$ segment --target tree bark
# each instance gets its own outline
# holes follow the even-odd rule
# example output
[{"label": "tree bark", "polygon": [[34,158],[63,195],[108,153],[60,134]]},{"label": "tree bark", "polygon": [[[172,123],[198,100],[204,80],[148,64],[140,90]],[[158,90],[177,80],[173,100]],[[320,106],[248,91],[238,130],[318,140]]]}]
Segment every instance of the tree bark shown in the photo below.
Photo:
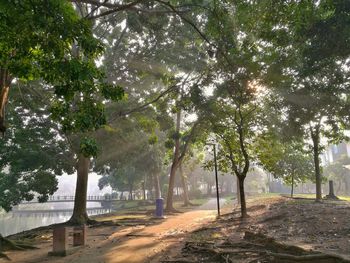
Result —
[{"label": "tree bark", "polygon": [[244,183],[245,177],[243,176],[239,177],[237,177],[239,184],[240,201],[241,209],[241,217],[244,218],[248,216],[246,206],[245,194],[244,189]]},{"label": "tree bark", "polygon": [[131,183],[129,186],[129,200],[133,200],[133,186]]},{"label": "tree bark", "polygon": [[169,186],[167,195],[166,206],[166,210],[170,211],[174,210],[173,203],[174,189],[176,172],[177,168],[177,163],[175,162],[174,161],[171,167],[170,175],[169,180]]},{"label": "tree bark", "polygon": [[236,187],[237,201],[238,205],[241,201],[240,194],[240,190],[239,181],[238,177],[236,177]]},{"label": "tree bark", "polygon": [[87,205],[87,192],[88,180],[88,176],[90,165],[90,158],[86,157],[79,153],[77,165],[77,178],[75,195],[74,206],[73,214],[69,222],[73,224],[86,224],[89,220],[86,209]]},{"label": "tree bark", "polygon": [[1,132],[3,136],[4,135],[6,130],[5,119],[5,110],[6,104],[7,106],[9,92],[10,84],[12,80],[7,69],[0,69],[0,134]]},{"label": "tree bark", "polygon": [[188,191],[188,187],[186,177],[183,172],[182,162],[179,166],[180,173],[182,185],[183,190],[184,206],[188,206],[191,205],[189,198]]},{"label": "tree bark", "polygon": [[143,190],[142,188],[143,192],[143,199],[145,202],[146,198],[146,192],[145,181],[143,181],[142,186]]},{"label": "tree bark", "polygon": [[158,174],[154,173],[153,176],[154,183],[155,193],[155,199],[159,199],[161,198],[161,194],[160,185],[159,178]]},{"label": "tree bark", "polygon": [[313,144],[313,152],[315,171],[316,191],[316,201],[319,202],[322,200],[322,190],[321,185],[322,187],[322,179],[320,169],[320,162],[319,157],[320,151],[319,147],[320,141],[320,135],[319,126],[316,126],[315,130],[314,131],[311,127],[311,136]]},{"label": "tree bark", "polygon": [[180,144],[180,140],[179,136],[180,132],[181,114],[181,110],[178,110],[176,117],[176,130],[175,145],[173,161],[171,168],[169,182],[169,186],[167,195],[166,206],[166,210],[169,211],[174,211],[173,202],[174,189],[176,172],[177,169],[179,164]]}]

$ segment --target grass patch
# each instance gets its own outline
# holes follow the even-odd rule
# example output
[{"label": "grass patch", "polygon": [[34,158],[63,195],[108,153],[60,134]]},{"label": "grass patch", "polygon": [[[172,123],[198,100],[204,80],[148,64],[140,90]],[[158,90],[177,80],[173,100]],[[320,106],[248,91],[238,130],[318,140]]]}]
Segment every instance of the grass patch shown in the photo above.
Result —
[{"label": "grass patch", "polygon": [[[196,199],[190,200],[191,203],[195,205],[201,205],[205,204],[208,200],[208,198],[202,198],[200,199]],[[183,203],[181,200],[181,202],[179,201],[177,202],[175,202],[175,207],[177,204],[178,203],[182,205]]]},{"label": "grass patch", "polygon": [[[304,198],[312,200],[315,200],[316,196],[315,194],[294,194],[294,197],[299,198]],[[336,196],[341,200],[350,202],[350,196]]]},{"label": "grass patch", "polygon": [[224,197],[225,201],[225,205],[227,203],[231,203],[235,198],[236,200],[236,195],[229,195]]},{"label": "grass patch", "polygon": [[345,201],[350,202],[350,196],[338,196],[339,199]]},{"label": "grass patch", "polygon": [[[282,194],[278,193],[258,193],[260,194],[255,194],[251,196],[253,197],[257,197],[266,198],[279,196]],[[248,196],[249,198],[249,195]]]}]

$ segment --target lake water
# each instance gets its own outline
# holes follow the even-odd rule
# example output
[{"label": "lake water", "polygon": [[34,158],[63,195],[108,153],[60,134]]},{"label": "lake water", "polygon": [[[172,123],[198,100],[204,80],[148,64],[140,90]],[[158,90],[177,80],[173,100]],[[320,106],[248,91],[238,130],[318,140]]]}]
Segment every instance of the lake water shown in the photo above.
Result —
[{"label": "lake water", "polygon": [[[5,236],[17,233],[42,226],[45,226],[57,223],[65,222],[71,217],[73,209],[73,202],[63,202],[61,203],[53,203],[31,204],[22,204],[9,213],[4,212],[0,213],[0,233]],[[110,212],[110,209],[103,208],[99,202],[88,202],[87,205],[88,215],[95,215],[102,214]]]}]

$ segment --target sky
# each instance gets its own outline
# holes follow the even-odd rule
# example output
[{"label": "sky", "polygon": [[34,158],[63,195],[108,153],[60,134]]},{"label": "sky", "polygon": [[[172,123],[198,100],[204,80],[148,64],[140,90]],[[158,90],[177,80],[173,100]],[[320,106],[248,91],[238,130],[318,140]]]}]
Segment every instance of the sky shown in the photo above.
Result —
[{"label": "sky", "polygon": [[[61,196],[70,196],[75,194],[76,180],[76,174],[71,175],[65,174],[57,177],[59,182],[58,186],[58,190],[56,191],[54,195],[56,196],[60,195]],[[111,193],[111,187],[108,186],[101,190],[99,190],[98,183],[99,178],[101,178],[101,176],[96,174],[97,173],[89,173],[88,186],[88,195],[103,195],[106,193]]]}]

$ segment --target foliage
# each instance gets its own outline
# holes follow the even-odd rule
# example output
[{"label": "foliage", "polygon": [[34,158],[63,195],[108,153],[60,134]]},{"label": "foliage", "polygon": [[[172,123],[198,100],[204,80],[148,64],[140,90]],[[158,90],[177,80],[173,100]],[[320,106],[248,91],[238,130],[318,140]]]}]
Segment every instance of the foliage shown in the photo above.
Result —
[{"label": "foliage", "polygon": [[12,88],[12,96],[10,100],[7,113],[8,119],[12,125],[9,127],[5,138],[0,139],[1,144],[0,151],[0,191],[2,194],[0,200],[0,206],[6,210],[10,210],[12,206],[16,205],[23,200],[31,200],[34,196],[38,197],[39,201],[44,201],[57,190],[57,176],[61,175],[63,172],[72,173],[74,165],[73,155],[63,137],[60,135],[58,126],[48,116],[49,114],[48,107],[42,102],[48,98],[42,96],[50,94],[45,87],[37,83],[32,83],[25,85],[19,84]]},{"label": "foliage", "polygon": [[[257,35],[261,38],[260,45],[266,62],[264,80],[266,85],[272,89],[280,99],[276,109],[283,112],[284,124],[284,133],[290,138],[304,138],[305,145],[309,145],[314,157],[314,161],[316,188],[316,199],[321,200],[321,185],[322,179],[319,156],[323,149],[322,142],[329,143],[337,143],[344,139],[344,131],[349,124],[348,119],[349,104],[347,84],[349,80],[349,72],[346,68],[347,51],[341,52],[338,48],[347,43],[350,36],[348,29],[343,29],[350,18],[349,5],[342,0],[336,1],[328,1],[280,2],[274,7],[267,5],[268,1],[262,1],[257,5],[260,11],[260,17],[257,21]],[[333,41],[340,41],[335,46]]]},{"label": "foliage", "polygon": [[350,159],[346,155],[342,155],[336,161],[325,166],[323,170],[324,174],[324,175],[328,180],[332,180],[336,182],[335,183],[339,185],[338,189],[339,189],[343,182],[345,187],[345,194],[348,194],[350,189],[349,187],[350,171],[349,172]]},{"label": "foliage", "polygon": [[[276,178],[281,178],[288,185],[302,183],[306,182],[308,180],[314,181],[313,173],[314,169],[313,159],[311,154],[303,149],[303,142],[295,142],[297,141],[286,143],[287,142],[282,142],[276,138],[273,140],[269,139],[266,144],[266,138],[261,138],[259,144],[258,148],[259,154],[259,158],[260,162],[266,170],[272,174]],[[262,147],[264,147],[264,151],[261,151]]]},{"label": "foliage", "polygon": [[[164,168],[163,164],[165,148],[163,146],[165,135],[155,127],[148,130],[143,121],[138,122],[136,118],[129,118],[118,122],[117,128],[108,131],[106,130],[98,132],[97,140],[101,147],[101,153],[96,160],[95,170],[103,175],[99,183],[100,188],[110,185],[114,189],[121,191],[130,191],[130,189],[136,190],[142,181],[146,181],[147,184],[153,181],[153,175],[164,175]],[[156,131],[156,137],[158,141],[154,143],[150,141]],[[151,113],[146,111],[143,116],[148,118]],[[153,188],[152,182],[149,187],[149,190]]]},{"label": "foliage", "polygon": [[[30,80],[40,78],[55,88],[55,96],[52,101],[51,110],[52,118],[60,124],[64,132],[73,133],[94,131],[106,123],[103,104],[99,97],[116,100],[122,99],[123,91],[119,86],[107,84],[104,79],[104,74],[96,67],[94,60],[103,52],[103,46],[93,35],[90,21],[80,17],[69,2],[53,0],[43,2],[38,0],[17,2],[17,1],[1,1],[0,21],[2,34],[0,38],[1,55],[0,69],[6,71],[8,82],[15,78]],[[91,156],[95,154],[95,149],[89,144],[82,143],[84,154]],[[87,153],[88,149],[93,151]]]}]

